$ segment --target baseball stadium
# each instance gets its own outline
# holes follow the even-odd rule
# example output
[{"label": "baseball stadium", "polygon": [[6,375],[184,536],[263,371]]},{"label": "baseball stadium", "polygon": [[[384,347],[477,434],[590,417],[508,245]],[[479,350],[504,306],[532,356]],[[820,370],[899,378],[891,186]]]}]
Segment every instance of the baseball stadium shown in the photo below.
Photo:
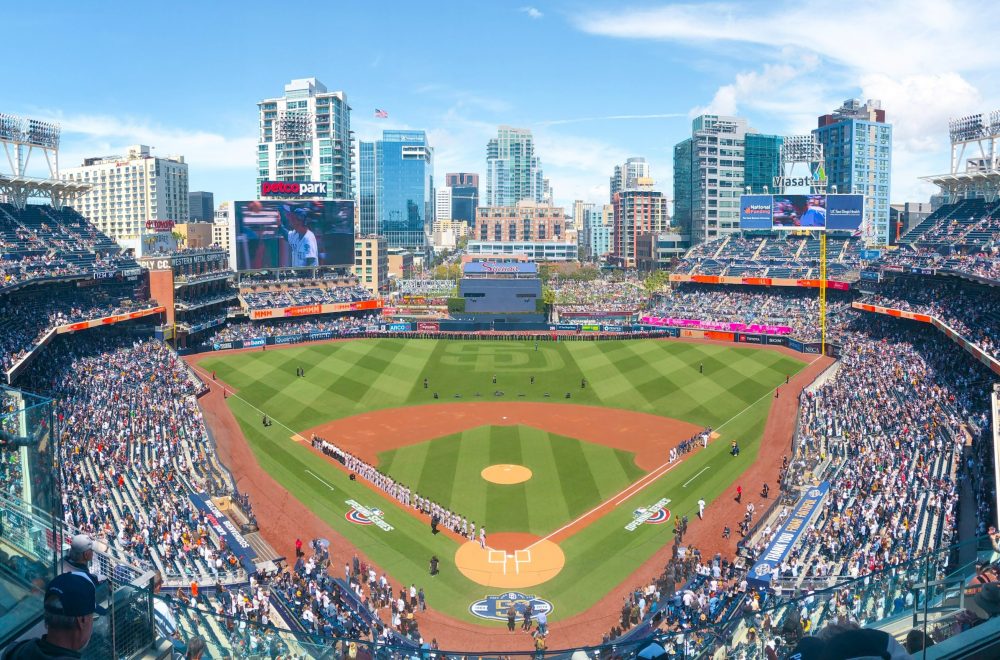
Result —
[{"label": "baseball stadium", "polygon": [[[691,247],[665,270],[549,264],[528,259],[449,254],[452,277],[412,276],[372,292],[343,260],[363,244],[336,224],[353,213],[353,201],[252,199],[231,204],[232,249],[161,244],[145,254],[116,243],[73,205],[93,183],[81,179],[0,174],[0,401],[0,649],[55,625],[51,584],[89,602],[93,632],[79,658],[409,658],[549,656],[567,658],[999,657],[1000,653],[1000,536],[996,529],[1000,428],[1000,205],[995,164],[926,178],[941,188],[943,203],[889,246],[873,247],[864,235],[861,196],[826,194],[817,180],[803,197],[745,195],[748,219],[738,230]],[[0,114],[0,142],[57,153],[59,126]],[[821,631],[860,628],[875,651],[858,655],[807,655]],[[312,232],[331,263],[299,265]],[[980,140],[983,133],[950,127],[954,144]],[[779,209],[782,220],[761,225],[760,208]]]}]

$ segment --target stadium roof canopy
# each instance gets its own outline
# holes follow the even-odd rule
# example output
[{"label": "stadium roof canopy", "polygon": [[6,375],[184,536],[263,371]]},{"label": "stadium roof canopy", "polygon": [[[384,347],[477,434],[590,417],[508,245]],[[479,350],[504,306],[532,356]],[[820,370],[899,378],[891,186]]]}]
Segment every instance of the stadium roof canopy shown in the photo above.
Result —
[{"label": "stadium roof canopy", "polygon": [[953,198],[982,197],[989,202],[996,201],[1000,195],[1000,171],[972,171],[919,177],[923,180],[938,186],[949,196]]},{"label": "stadium roof canopy", "polygon": [[0,173],[0,197],[5,197],[18,208],[23,208],[28,198],[34,198],[43,197],[51,199],[53,205],[58,207],[70,199],[90,189],[92,184],[47,178],[38,178],[6,173]]}]

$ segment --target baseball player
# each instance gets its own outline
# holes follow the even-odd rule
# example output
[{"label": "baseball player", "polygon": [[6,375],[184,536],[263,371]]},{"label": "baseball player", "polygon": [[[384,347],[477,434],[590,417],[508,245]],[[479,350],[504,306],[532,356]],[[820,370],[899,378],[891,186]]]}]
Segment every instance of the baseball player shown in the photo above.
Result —
[{"label": "baseball player", "polygon": [[479,542],[481,549],[486,549],[486,535],[485,526],[481,526],[479,533]]}]

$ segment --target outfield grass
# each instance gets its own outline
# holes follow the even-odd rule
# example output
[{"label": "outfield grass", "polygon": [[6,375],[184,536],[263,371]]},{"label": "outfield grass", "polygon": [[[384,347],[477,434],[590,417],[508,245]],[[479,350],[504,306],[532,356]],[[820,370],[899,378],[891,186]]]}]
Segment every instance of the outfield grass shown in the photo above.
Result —
[{"label": "outfield grass", "polygon": [[[379,469],[417,492],[479,523],[485,523],[489,532],[514,531],[544,536],[616,494],[645,473],[635,465],[633,453],[518,425],[514,426],[483,426],[426,442],[381,452],[379,456]],[[482,469],[495,464],[521,464],[532,471],[532,478],[524,483],[506,485],[489,483],[480,476]]]},{"label": "outfield grass", "polygon": [[[301,444],[289,441],[290,431],[300,432],[333,419],[371,410],[428,404],[475,400],[475,392],[491,397],[495,387],[515,400],[544,401],[561,406],[560,393],[573,392],[572,403],[636,410],[717,428],[722,438],[686,458],[681,465],[561,544],[567,566],[555,578],[528,591],[554,603],[554,622],[587,609],[671,539],[671,525],[640,525],[633,533],[623,530],[634,510],[666,497],[673,515],[694,515],[698,498],[711,502],[724,492],[755,458],[771,401],[770,392],[805,364],[778,352],[741,347],[651,340],[553,343],[501,342],[384,339],[315,344],[284,349],[219,355],[203,360],[200,365],[240,392],[227,400],[260,464],[285,488],[401,582],[423,585],[431,606],[457,618],[484,624],[469,613],[468,605],[491,591],[464,578],[450,562],[458,545],[445,535],[431,536],[425,524],[382,499]],[[455,452],[452,461],[473,460],[462,445],[482,443],[483,452],[495,451],[486,431],[475,430],[459,442],[449,437],[383,455],[390,472],[418,490],[438,487],[443,502],[447,478],[435,485],[438,462],[403,456],[411,451]],[[501,505],[484,502],[480,483],[464,475],[476,471],[472,462],[469,468],[455,471],[456,480],[447,495],[460,512],[479,506],[489,530],[500,531],[505,524]],[[350,524],[344,517],[349,498],[383,509],[393,532]],[[529,521],[529,531],[552,529],[555,519],[571,519],[570,508],[584,506],[573,480],[557,485],[567,506],[556,515]],[[444,561],[441,575],[430,579],[426,564],[432,553]],[[738,438],[742,451],[739,459],[728,456],[728,441]],[[593,481],[606,484],[603,468],[587,464]],[[576,440],[557,438],[552,444],[552,455]],[[276,421],[265,429],[260,423],[261,410]],[[295,378],[297,366],[306,368],[307,378]],[[507,462],[481,456],[474,461]],[[586,378],[589,387],[580,390],[580,378]],[[621,467],[630,481],[638,476]],[[423,389],[422,378],[428,377],[431,387]],[[514,441],[502,451],[513,451]]]}]

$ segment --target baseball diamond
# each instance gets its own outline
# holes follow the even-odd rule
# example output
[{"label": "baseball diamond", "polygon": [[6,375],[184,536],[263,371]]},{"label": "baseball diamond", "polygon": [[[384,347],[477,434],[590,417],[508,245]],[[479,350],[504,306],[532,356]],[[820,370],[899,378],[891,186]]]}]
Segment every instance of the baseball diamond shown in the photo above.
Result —
[{"label": "baseball diamond", "polygon": [[[212,373],[233,392],[226,400],[262,468],[329,526],[402,583],[421,582],[437,610],[452,618],[489,625],[469,610],[487,586],[506,590],[527,588],[554,605],[552,620],[565,620],[588,609],[668,543],[672,534],[662,502],[668,502],[673,517],[696,515],[698,499],[716,500],[734,481],[743,467],[754,462],[775,390],[807,365],[802,359],[782,351],[679,341],[640,340],[605,342],[489,342],[451,340],[363,339],[262,351],[219,354],[199,358],[196,368]],[[350,521],[347,499],[380,511],[391,532]],[[411,505],[418,496],[439,506],[443,517],[437,534],[430,532],[430,519]],[[513,484],[483,477],[486,472],[513,466],[529,470],[530,477]],[[671,450],[704,432],[713,439],[688,443],[691,449],[672,460]],[[427,581],[427,559],[440,558],[440,573]],[[739,458],[730,454],[733,440],[742,448]],[[633,512],[649,510],[639,525]],[[262,414],[274,421],[262,427]]]}]

